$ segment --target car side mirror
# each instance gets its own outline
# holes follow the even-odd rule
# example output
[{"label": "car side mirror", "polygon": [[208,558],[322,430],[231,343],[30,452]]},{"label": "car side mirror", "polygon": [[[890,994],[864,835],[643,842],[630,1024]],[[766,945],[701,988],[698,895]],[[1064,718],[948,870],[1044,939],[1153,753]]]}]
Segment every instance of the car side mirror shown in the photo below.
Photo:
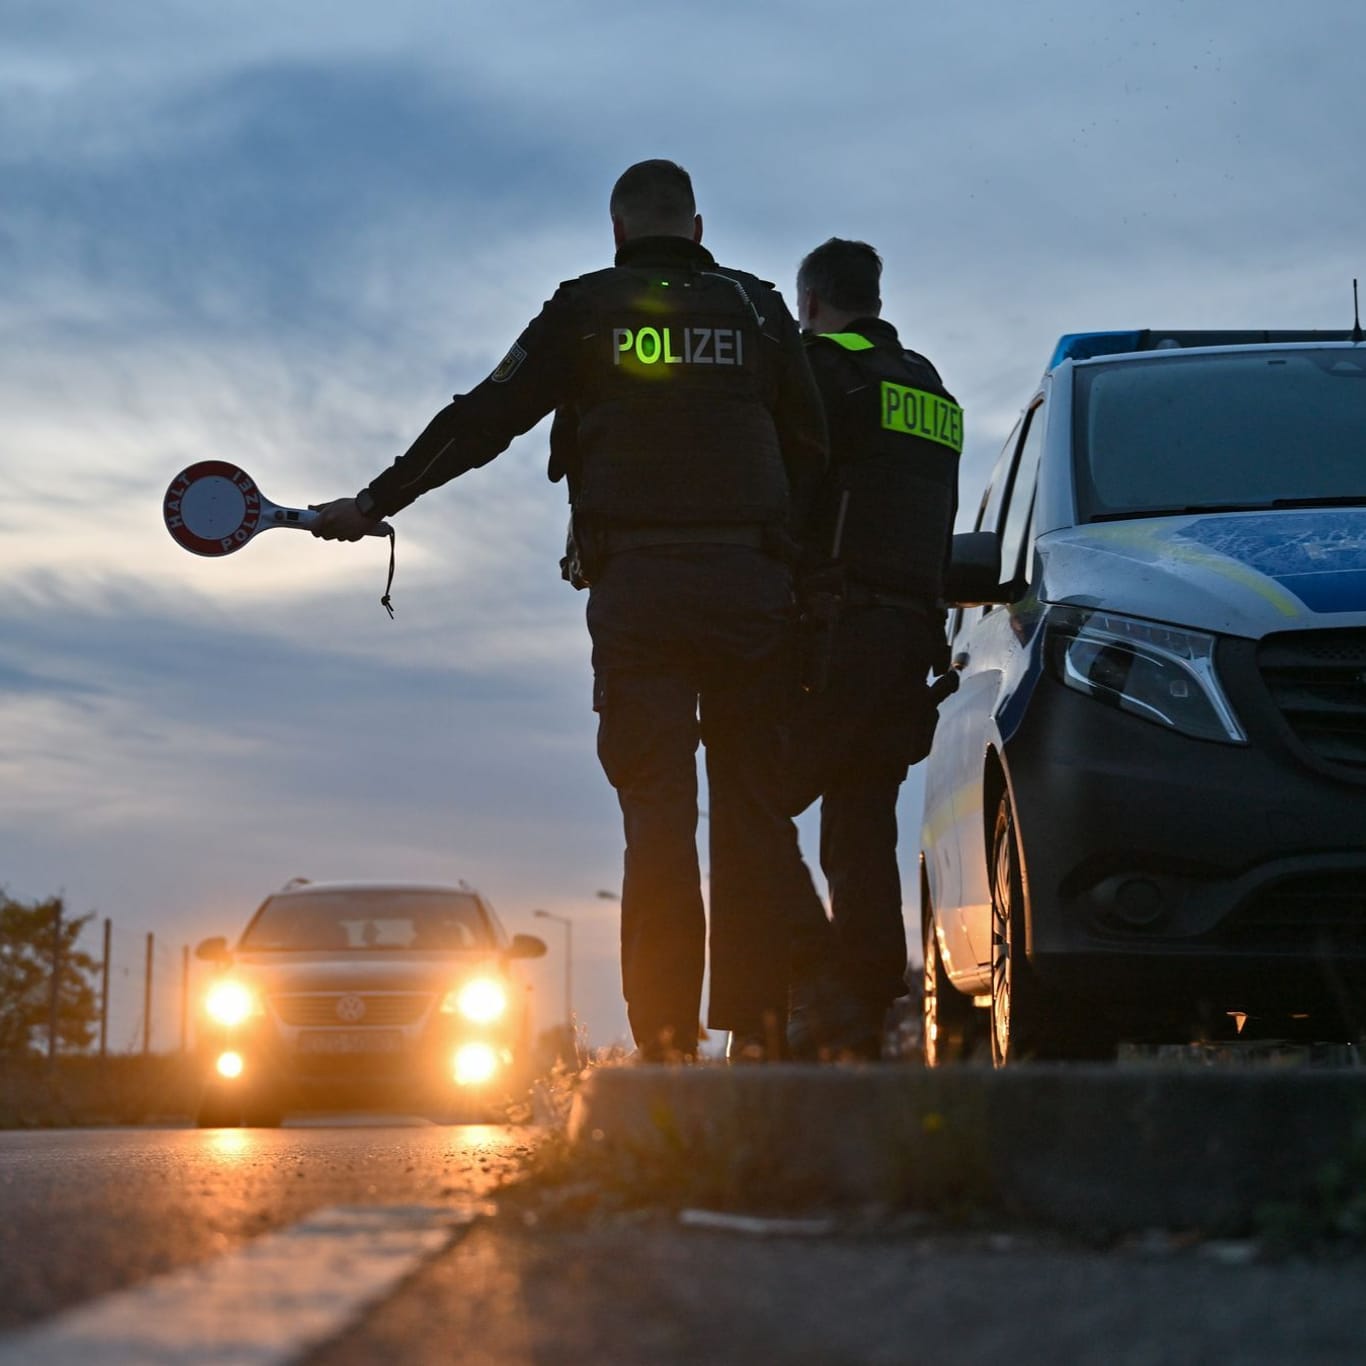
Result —
[{"label": "car side mirror", "polygon": [[231,955],[226,939],[220,936],[203,939],[195,948],[195,955],[198,960],[222,964],[231,961]]},{"label": "car side mirror", "polygon": [[543,957],[547,952],[547,947],[544,941],[538,937],[520,933],[513,936],[507,952],[507,958],[512,959],[529,959]]},{"label": "car side mirror", "polygon": [[952,536],[951,555],[945,581],[944,596],[947,603],[954,607],[970,607],[1009,602],[1009,587],[1001,585],[1001,545],[999,535],[994,532],[976,531]]}]

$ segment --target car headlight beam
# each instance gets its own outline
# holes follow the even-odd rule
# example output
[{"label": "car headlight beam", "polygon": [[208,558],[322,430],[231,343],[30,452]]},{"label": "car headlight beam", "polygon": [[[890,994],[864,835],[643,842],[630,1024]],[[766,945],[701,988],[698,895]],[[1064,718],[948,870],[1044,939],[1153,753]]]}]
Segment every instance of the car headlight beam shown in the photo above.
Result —
[{"label": "car headlight beam", "polygon": [[1063,685],[1123,711],[1196,738],[1232,743],[1246,743],[1247,737],[1221,687],[1214,664],[1215,639],[1208,634],[1102,611],[1055,608],[1048,614],[1056,670]]},{"label": "car headlight beam", "polygon": [[490,1081],[498,1070],[499,1058],[494,1048],[486,1043],[477,1042],[465,1044],[457,1050],[453,1058],[452,1068],[454,1079],[460,1086],[478,1086]]},{"label": "car headlight beam", "polygon": [[253,1015],[260,1013],[261,1007],[253,991],[242,982],[231,979],[223,979],[213,984],[205,999],[205,1009],[210,1018],[220,1025],[231,1027],[240,1025]]},{"label": "car headlight beam", "polygon": [[476,978],[447,993],[441,1007],[444,1013],[458,1013],[471,1023],[480,1024],[490,1024],[502,1017],[507,1008],[507,994],[503,984],[491,978]]}]

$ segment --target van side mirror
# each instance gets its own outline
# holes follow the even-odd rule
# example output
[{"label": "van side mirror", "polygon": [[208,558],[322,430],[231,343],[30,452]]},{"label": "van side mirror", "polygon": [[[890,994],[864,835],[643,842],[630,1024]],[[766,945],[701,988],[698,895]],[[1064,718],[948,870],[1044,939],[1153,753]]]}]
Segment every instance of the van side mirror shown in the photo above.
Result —
[{"label": "van side mirror", "polygon": [[514,935],[507,951],[507,958],[512,959],[529,959],[543,957],[547,952],[547,947],[544,941],[538,937],[520,933]]},{"label": "van side mirror", "polygon": [[195,957],[202,961],[223,964],[231,961],[231,955],[226,939],[220,936],[216,936],[201,941],[195,948]]},{"label": "van side mirror", "polygon": [[997,532],[978,531],[956,534],[952,537],[951,556],[945,580],[944,598],[952,607],[970,607],[1009,602],[1009,587],[1001,585],[1001,542]]}]

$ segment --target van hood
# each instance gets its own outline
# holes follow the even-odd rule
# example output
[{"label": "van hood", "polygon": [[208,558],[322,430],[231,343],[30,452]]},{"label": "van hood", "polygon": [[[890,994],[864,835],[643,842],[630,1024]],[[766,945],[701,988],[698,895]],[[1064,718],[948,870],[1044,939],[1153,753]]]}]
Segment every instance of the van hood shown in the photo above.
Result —
[{"label": "van hood", "polygon": [[1092,524],[1047,533],[1036,544],[1043,565],[1039,597],[1043,603],[1100,608],[1210,632],[1255,639],[1283,629],[1366,627],[1366,507],[1201,514]]}]

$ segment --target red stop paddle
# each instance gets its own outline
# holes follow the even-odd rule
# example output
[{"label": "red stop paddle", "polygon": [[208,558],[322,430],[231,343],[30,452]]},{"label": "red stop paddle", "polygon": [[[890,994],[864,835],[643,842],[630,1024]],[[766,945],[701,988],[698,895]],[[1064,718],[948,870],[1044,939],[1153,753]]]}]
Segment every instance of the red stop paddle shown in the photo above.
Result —
[{"label": "red stop paddle", "polygon": [[[312,529],[319,515],[315,510],[279,506],[264,496],[253,479],[242,468],[221,460],[204,460],[185,468],[171,481],[163,501],[163,515],[168,532],[181,548],[201,556],[218,557],[238,551],[260,532],[275,528]],[[382,521],[366,534],[391,538],[390,586],[393,572],[393,527]],[[387,586],[382,604],[392,613]]]}]

